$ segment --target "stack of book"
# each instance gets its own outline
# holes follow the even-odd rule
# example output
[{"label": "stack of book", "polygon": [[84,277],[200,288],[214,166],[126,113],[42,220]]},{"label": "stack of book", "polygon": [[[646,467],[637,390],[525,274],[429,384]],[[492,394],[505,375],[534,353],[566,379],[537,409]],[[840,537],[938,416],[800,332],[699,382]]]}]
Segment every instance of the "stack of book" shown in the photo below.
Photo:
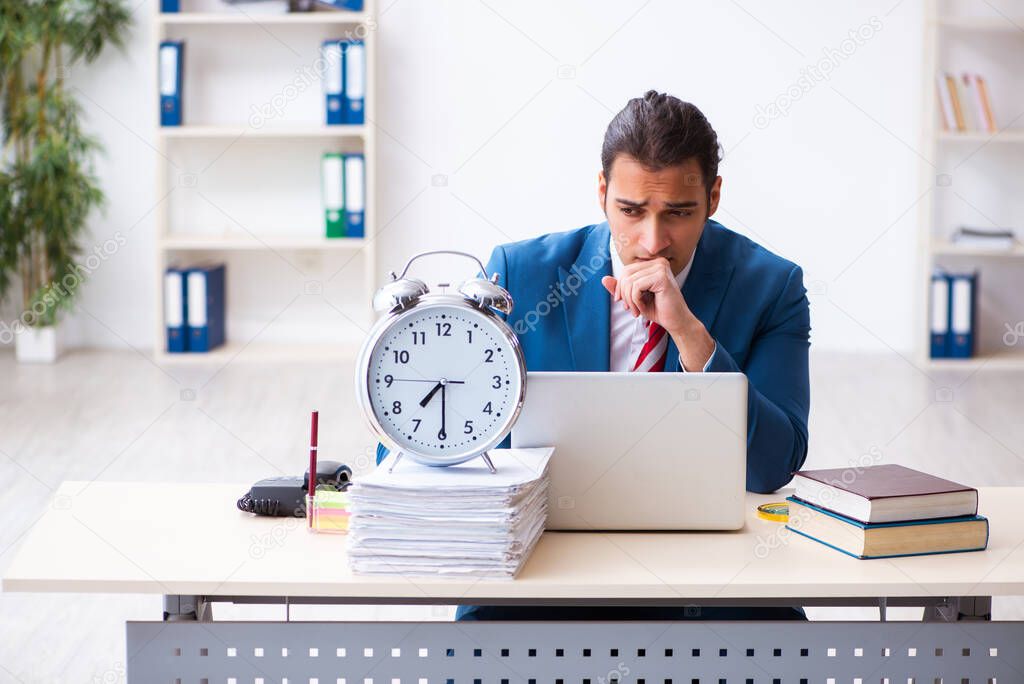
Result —
[{"label": "stack of book", "polygon": [[492,474],[481,458],[450,467],[435,467],[418,464],[406,456],[389,472],[395,457],[394,452],[371,473],[355,479],[349,491],[350,507],[348,556],[354,573],[411,576],[475,577],[497,579],[512,579],[519,571],[542,534],[547,521],[548,465],[553,448],[494,449],[489,453],[498,472]]},{"label": "stack of book", "polygon": [[978,515],[978,494],[976,489],[898,465],[878,465],[870,467],[801,471],[795,475],[795,495],[788,498],[789,510],[788,529],[837,550],[861,559],[984,550],[988,544],[988,519]]},{"label": "stack of book", "polygon": [[994,133],[998,130],[990,99],[986,80],[977,74],[964,73],[958,77],[948,73],[940,73],[937,78],[937,92],[939,103],[939,113],[943,130],[960,132],[979,131]]}]

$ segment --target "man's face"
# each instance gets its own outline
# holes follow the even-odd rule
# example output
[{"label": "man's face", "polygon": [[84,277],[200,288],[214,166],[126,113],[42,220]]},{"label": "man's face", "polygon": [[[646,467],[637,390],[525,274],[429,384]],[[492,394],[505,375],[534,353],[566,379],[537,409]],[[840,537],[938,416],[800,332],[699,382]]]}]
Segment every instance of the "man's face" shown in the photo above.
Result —
[{"label": "man's face", "polygon": [[599,174],[599,200],[607,218],[615,245],[624,264],[661,257],[667,258],[674,274],[678,274],[688,263],[694,251],[707,218],[717,211],[721,186],[721,175],[714,180],[709,200],[697,159],[689,159],[679,165],[656,171],[649,170],[631,156],[619,155],[614,160],[610,171],[611,181],[605,178],[603,171]]}]

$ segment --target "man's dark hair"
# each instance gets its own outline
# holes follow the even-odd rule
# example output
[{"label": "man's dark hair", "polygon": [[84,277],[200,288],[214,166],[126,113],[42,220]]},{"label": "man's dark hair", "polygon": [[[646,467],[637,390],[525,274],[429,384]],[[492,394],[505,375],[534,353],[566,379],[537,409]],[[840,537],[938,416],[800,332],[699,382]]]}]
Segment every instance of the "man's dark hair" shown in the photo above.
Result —
[{"label": "man's dark hair", "polygon": [[696,159],[700,167],[706,191],[709,196],[718,172],[718,165],[721,157],[717,134],[701,111],[694,105],[667,94],[649,90],[640,98],[632,98],[612,120],[605,133],[601,156],[602,167],[606,180],[610,180],[612,163],[618,155],[624,154],[634,158],[643,165],[653,170],[659,170],[684,163],[688,159]]}]

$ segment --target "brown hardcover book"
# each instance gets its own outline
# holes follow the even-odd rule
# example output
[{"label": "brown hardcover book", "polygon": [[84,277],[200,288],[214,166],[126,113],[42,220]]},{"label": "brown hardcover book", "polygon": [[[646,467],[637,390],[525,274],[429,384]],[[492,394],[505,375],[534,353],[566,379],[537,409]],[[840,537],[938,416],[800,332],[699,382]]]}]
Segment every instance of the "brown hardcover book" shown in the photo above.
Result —
[{"label": "brown hardcover book", "polygon": [[978,506],[977,490],[951,481],[895,464],[802,471],[795,474],[794,482],[798,498],[823,508],[865,523],[891,522],[942,518],[977,514]]}]

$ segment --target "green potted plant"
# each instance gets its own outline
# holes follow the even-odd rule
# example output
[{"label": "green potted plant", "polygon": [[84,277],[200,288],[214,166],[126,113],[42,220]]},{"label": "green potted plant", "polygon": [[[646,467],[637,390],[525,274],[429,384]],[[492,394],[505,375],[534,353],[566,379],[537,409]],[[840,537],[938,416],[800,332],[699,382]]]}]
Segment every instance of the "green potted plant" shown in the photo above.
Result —
[{"label": "green potted plant", "polygon": [[89,215],[104,199],[92,169],[91,160],[99,144],[82,130],[79,104],[65,82],[74,67],[94,61],[108,44],[121,45],[132,15],[122,0],[5,0],[0,3],[0,130],[3,146],[0,155],[0,301],[15,292],[20,294],[19,316],[0,325],[0,341],[15,340],[19,360],[54,360],[59,352],[57,324],[60,312],[69,308],[86,270],[76,264]]}]

